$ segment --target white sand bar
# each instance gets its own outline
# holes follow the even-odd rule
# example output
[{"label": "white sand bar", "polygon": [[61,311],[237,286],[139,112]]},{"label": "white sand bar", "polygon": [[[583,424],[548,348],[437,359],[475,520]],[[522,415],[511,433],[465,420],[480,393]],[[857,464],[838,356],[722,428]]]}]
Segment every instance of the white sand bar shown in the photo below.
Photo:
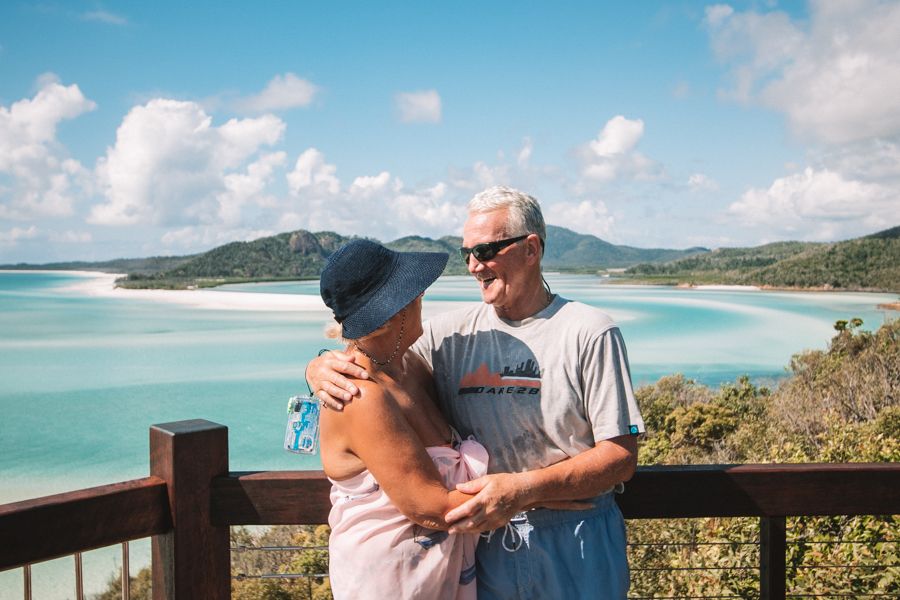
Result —
[{"label": "white sand bar", "polygon": [[85,276],[85,280],[68,286],[64,290],[87,296],[145,300],[149,301],[173,303],[197,308],[215,310],[278,311],[303,311],[330,312],[318,296],[295,294],[276,294],[221,291],[210,289],[176,290],[150,289],[132,289],[116,287],[115,280],[124,275],[92,272],[78,272],[66,271],[65,273]]},{"label": "white sand bar", "polygon": [[713,284],[702,284],[700,285],[695,285],[691,286],[692,289],[703,290],[735,291],[761,291],[759,287],[751,285],[735,285]]}]

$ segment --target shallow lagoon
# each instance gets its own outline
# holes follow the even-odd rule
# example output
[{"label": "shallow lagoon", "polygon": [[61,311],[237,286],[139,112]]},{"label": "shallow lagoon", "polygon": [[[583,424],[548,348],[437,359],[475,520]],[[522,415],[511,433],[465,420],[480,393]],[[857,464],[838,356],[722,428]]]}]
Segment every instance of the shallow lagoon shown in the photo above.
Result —
[{"label": "shallow lagoon", "polygon": [[[302,367],[321,348],[333,345],[321,335],[329,317],[323,306],[308,301],[283,311],[283,294],[318,296],[318,282],[274,283],[228,286],[227,291],[258,295],[260,309],[224,310],[149,300],[137,295],[90,295],[83,292],[86,274],[46,273],[0,273],[0,440],[0,503],[144,476],[148,473],[148,427],[154,423],[202,417],[229,426],[232,470],[319,468],[317,459],[289,455],[280,449],[287,397],[305,390]],[[851,293],[799,293],[613,285],[595,276],[547,275],[553,291],[604,309],[619,322],[627,343],[635,384],[650,382],[677,371],[714,386],[746,373],[769,384],[782,376],[792,354],[804,348],[824,348],[833,333],[834,320],[861,317],[871,329],[897,314],[875,308],[877,304],[897,300],[895,295]],[[478,301],[478,289],[467,276],[441,278],[425,296],[425,315]],[[72,579],[70,558],[35,566],[36,598],[51,597],[50,588]],[[115,552],[89,553],[85,568],[96,562],[88,591],[95,591],[117,562]],[[0,573],[0,598],[21,598],[21,572]],[[133,571],[146,559],[145,545],[136,547],[132,560]],[[281,295],[275,309],[263,310],[269,294]]]}]

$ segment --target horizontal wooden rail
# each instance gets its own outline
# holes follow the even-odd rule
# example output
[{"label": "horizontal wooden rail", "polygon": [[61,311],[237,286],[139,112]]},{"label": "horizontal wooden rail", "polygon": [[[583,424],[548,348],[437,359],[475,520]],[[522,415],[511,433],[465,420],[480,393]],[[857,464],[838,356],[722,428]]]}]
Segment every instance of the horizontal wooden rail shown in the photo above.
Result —
[{"label": "horizontal wooden rail", "polygon": [[327,523],[331,506],[329,496],[331,485],[323,471],[279,471],[275,472],[232,472],[228,476],[214,479],[211,487],[212,519],[215,525],[255,525],[316,524]]},{"label": "horizontal wooden rail", "polygon": [[900,463],[856,463],[826,464],[804,463],[800,464],[772,464],[661,466],[641,467],[626,487],[626,493],[617,498],[625,518],[687,518],[696,517],[878,515],[900,514]]},{"label": "horizontal wooden rail", "polygon": [[7,504],[0,506],[0,570],[11,568],[166,532],[172,528],[166,482],[156,476]]},{"label": "horizontal wooden rail", "polygon": [[[850,463],[846,464],[791,464],[664,466],[640,467],[632,480],[626,484],[626,493],[616,497],[625,518],[761,517],[815,515],[900,514],[900,465],[885,463]],[[328,522],[330,484],[322,471],[235,472],[214,479],[211,490],[212,518],[215,525],[296,524],[315,524]]]}]

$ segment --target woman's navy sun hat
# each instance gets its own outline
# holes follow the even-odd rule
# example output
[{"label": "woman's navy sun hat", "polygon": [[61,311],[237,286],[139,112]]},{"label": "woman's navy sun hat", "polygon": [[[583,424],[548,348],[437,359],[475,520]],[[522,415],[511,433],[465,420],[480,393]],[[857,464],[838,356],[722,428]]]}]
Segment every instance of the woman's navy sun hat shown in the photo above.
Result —
[{"label": "woman's navy sun hat", "polygon": [[333,311],[335,320],[342,325],[342,336],[347,339],[358,339],[375,331],[421,294],[441,275],[449,257],[447,253],[431,252],[395,252],[375,242],[359,239],[350,242],[337,250],[329,257],[321,275],[320,290],[323,301]]}]

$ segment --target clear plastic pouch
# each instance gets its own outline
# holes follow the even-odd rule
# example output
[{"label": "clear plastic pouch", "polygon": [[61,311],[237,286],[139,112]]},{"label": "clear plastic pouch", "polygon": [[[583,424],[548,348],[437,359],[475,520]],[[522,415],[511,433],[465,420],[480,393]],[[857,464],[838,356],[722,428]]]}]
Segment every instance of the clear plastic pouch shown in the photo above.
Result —
[{"label": "clear plastic pouch", "polygon": [[284,440],[284,446],[287,451],[300,454],[314,454],[318,452],[319,432],[319,417],[320,407],[317,399],[313,396],[299,395],[290,398],[288,405],[288,417]]}]

